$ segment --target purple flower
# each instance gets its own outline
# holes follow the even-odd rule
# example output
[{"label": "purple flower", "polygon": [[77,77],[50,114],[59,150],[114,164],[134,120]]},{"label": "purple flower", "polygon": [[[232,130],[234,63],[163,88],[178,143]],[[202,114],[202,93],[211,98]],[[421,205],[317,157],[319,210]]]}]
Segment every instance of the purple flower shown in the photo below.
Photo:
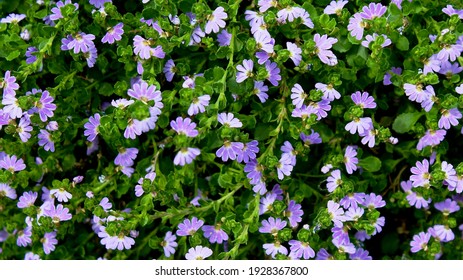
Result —
[{"label": "purple flower", "polygon": [[259,0],[258,3],[259,8],[259,12],[263,13],[269,9],[269,8],[273,7],[277,7],[278,3],[277,1],[273,0]]},{"label": "purple flower", "polygon": [[9,155],[5,155],[0,161],[0,167],[11,172],[12,173],[23,170],[27,167],[26,166],[24,163],[23,159],[19,158],[19,159],[14,155],[10,157]]},{"label": "purple flower", "polygon": [[74,12],[75,11],[77,11],[79,7],[80,6],[76,3],[72,4],[71,0],[68,0],[64,1],[60,1],[56,3],[56,7],[55,7],[51,9],[52,14],[48,17],[51,21],[55,21],[60,19],[64,17],[63,16],[61,12],[61,7],[62,9],[65,5],[69,5],[71,4],[75,6]]},{"label": "purple flower", "polygon": [[292,104],[297,108],[302,108],[303,104],[304,106],[304,101],[307,97],[307,95],[299,84],[296,83],[291,90],[292,94],[291,93]]},{"label": "purple flower", "polygon": [[363,249],[364,248],[358,248],[355,252],[355,253],[349,255],[349,258],[352,260],[372,260],[372,257],[370,256],[368,251]]},{"label": "purple flower", "polygon": [[[129,89],[127,93],[131,97],[140,100],[144,103],[147,104],[148,101],[160,101],[162,100],[162,96],[160,90],[156,90],[156,86],[154,85],[149,86],[147,82],[143,81],[139,81],[141,82],[135,83],[133,84],[131,89]],[[161,104],[160,108],[163,108],[162,102]]]},{"label": "purple flower", "polygon": [[380,217],[376,220],[377,221],[371,224],[375,227],[375,229],[372,235],[376,235],[376,234],[381,232],[382,231],[382,227],[383,227],[385,223],[385,219],[384,217]]},{"label": "purple flower", "polygon": [[112,106],[116,108],[118,108],[122,110],[129,106],[130,105],[134,103],[134,100],[128,100],[124,98],[119,98],[121,99],[113,100],[111,103]]},{"label": "purple flower", "polygon": [[15,198],[16,200],[17,196],[15,189],[11,188],[8,184],[4,183],[0,183],[0,198],[3,197],[7,197],[14,200]]},{"label": "purple flower", "polygon": [[140,36],[141,35],[136,35],[133,40],[134,42],[134,54],[139,56],[140,58],[144,59],[148,59],[152,56],[162,59],[166,56],[161,46],[157,46],[156,48],[151,48],[152,41],[151,39],[147,40]]},{"label": "purple flower", "polygon": [[205,107],[209,105],[210,97],[209,95],[203,95],[196,98],[194,98],[188,110],[188,115],[192,116],[197,114],[205,112]]},{"label": "purple flower", "polygon": [[186,164],[190,164],[199,154],[200,156],[200,150],[197,148],[192,148],[188,147],[186,148],[182,148],[177,154],[174,159],[174,164],[177,165],[183,166]]},{"label": "purple flower", "polygon": [[445,201],[439,202],[434,204],[435,208],[440,211],[445,215],[443,216],[447,216],[451,213],[453,213],[459,211],[460,209],[456,201],[450,200],[452,199],[447,198]]},{"label": "purple flower", "polygon": [[453,64],[448,61],[443,61],[441,64],[440,70],[437,72],[444,75],[446,75],[447,79],[451,79],[453,75],[457,74],[463,71],[463,67],[460,66],[458,62],[453,63]]},{"label": "purple flower", "polygon": [[251,160],[256,158],[256,155],[259,151],[258,145],[258,141],[254,140],[250,141],[250,142],[243,144],[243,147],[242,152],[237,155],[237,162],[242,162],[247,163]]},{"label": "purple flower", "polygon": [[50,93],[46,90],[42,92],[42,95],[40,99],[35,105],[39,114],[40,118],[42,122],[46,122],[47,118],[51,118],[54,114],[53,112],[56,108],[56,105],[52,103],[54,100],[54,98],[48,94]]},{"label": "purple flower", "polygon": [[314,144],[318,144],[322,143],[322,140],[319,134],[319,133],[313,131],[315,130],[311,129],[311,134],[309,135],[302,133],[300,135],[301,140],[303,141],[305,146],[313,145]]},{"label": "purple flower", "polygon": [[256,49],[261,50],[269,54],[274,52],[274,47],[275,41],[270,35],[268,32],[257,32],[254,34],[254,38],[256,42]]},{"label": "purple flower", "polygon": [[423,102],[430,93],[427,89],[432,89],[433,92],[432,86],[427,86],[426,89],[423,89],[423,85],[421,84],[416,85],[405,83],[404,86],[404,90],[406,95],[411,101],[415,101],[419,103]]},{"label": "purple flower", "polygon": [[372,121],[370,117],[366,117],[362,118],[355,118],[345,126],[345,129],[351,133],[351,134],[355,134],[357,132],[360,134],[362,134],[369,130],[373,127]]},{"label": "purple flower", "polygon": [[72,194],[66,191],[65,189],[61,188],[59,189],[53,189],[49,191],[50,196],[52,196],[56,197],[59,202],[68,202],[69,199],[72,199]]},{"label": "purple flower", "polygon": [[287,19],[289,22],[293,22],[296,17],[297,19],[298,15],[297,10],[290,6],[287,6],[287,7],[280,10],[279,10],[277,14],[278,18],[278,22],[280,22],[285,23]]},{"label": "purple flower", "polygon": [[2,100],[2,104],[6,106],[3,109],[3,113],[7,113],[11,119],[14,119],[19,118],[22,116],[23,112],[20,106],[19,107],[19,102],[17,98],[15,96],[15,92],[13,92],[13,94],[4,95]]},{"label": "purple flower", "polygon": [[134,160],[137,156],[138,152],[138,149],[136,148],[121,148],[119,151],[119,153],[115,159],[114,162],[116,165],[127,166],[131,166],[134,164]]},{"label": "purple flower", "polygon": [[99,146],[98,144],[99,142],[98,138],[95,138],[95,140],[91,142],[90,141],[87,145],[87,153],[86,151],[87,156],[88,156],[94,152],[98,150]]},{"label": "purple flower", "polygon": [[450,186],[455,187],[457,184],[458,179],[456,174],[456,170],[454,169],[452,164],[447,163],[446,161],[442,161],[441,165],[441,169],[445,174],[444,182]]},{"label": "purple flower", "polygon": [[16,131],[18,134],[22,142],[26,142],[30,139],[31,135],[30,133],[33,129],[30,122],[30,118],[26,115],[24,115],[20,120],[20,121],[17,127]]},{"label": "purple flower", "polygon": [[102,39],[102,43],[107,43],[112,44],[116,41],[120,41],[124,32],[123,28],[124,24],[122,23],[118,23],[118,24],[108,30],[108,31]]},{"label": "purple flower", "polygon": [[339,41],[335,38],[329,37],[325,34],[326,35],[321,36],[318,33],[314,35],[314,40],[316,44],[316,48],[315,51],[322,62],[328,65],[333,66],[337,64],[337,59],[333,52],[328,49],[331,49],[333,44],[337,43]]},{"label": "purple flower", "polygon": [[348,174],[352,174],[354,170],[355,172],[357,169],[358,160],[356,156],[357,154],[357,152],[354,147],[350,146],[349,145],[346,149],[344,156],[344,161],[347,171]]},{"label": "purple flower", "polygon": [[362,10],[363,12],[360,13],[360,16],[365,19],[371,20],[377,17],[380,17],[386,12],[387,8],[379,3],[370,3],[369,6],[364,6]]},{"label": "purple flower", "polygon": [[64,221],[71,220],[73,216],[69,213],[69,209],[62,206],[64,205],[60,204],[58,204],[55,208],[55,204],[50,204],[50,206],[44,210],[44,215],[52,218],[52,219],[54,223],[59,223],[60,221]]},{"label": "purple flower", "polygon": [[249,178],[252,185],[253,184],[254,185],[259,183],[262,182],[262,172],[263,168],[262,165],[258,164],[257,160],[256,159],[252,159],[245,165],[244,170],[247,174],[247,178]]},{"label": "purple flower", "polygon": [[248,78],[253,77],[254,75],[252,71],[253,71],[253,67],[254,65],[252,60],[245,60],[247,59],[243,60],[243,65],[238,65],[236,68],[238,72],[236,74],[236,81],[237,83],[241,83],[242,82]]},{"label": "purple flower", "polygon": [[332,193],[336,188],[342,184],[341,173],[339,169],[335,169],[337,170],[332,171],[330,175],[327,179],[327,188],[330,193]]},{"label": "purple flower", "polygon": [[80,52],[86,53],[89,52],[90,48],[95,48],[93,41],[96,37],[92,34],[86,34],[82,32],[78,32],[75,36],[67,45],[67,49],[69,50],[73,49],[73,52],[76,54]]},{"label": "purple flower", "polygon": [[127,139],[136,139],[136,136],[138,136],[142,134],[142,122],[136,119],[129,119],[125,130],[124,131],[124,137]]},{"label": "purple flower", "polygon": [[180,236],[184,236],[193,235],[203,226],[204,222],[205,221],[200,220],[196,217],[193,217],[191,220],[187,219],[185,219],[182,224],[181,222],[178,226],[178,229],[176,233],[176,235]]},{"label": "purple flower", "polygon": [[341,95],[336,89],[334,89],[332,84],[328,84],[328,85],[321,83],[316,83],[315,86],[317,89],[322,91],[323,93],[323,99],[325,99],[331,101],[338,99],[342,96]]},{"label": "purple flower", "polygon": [[272,193],[267,193],[265,196],[260,199],[259,214],[260,216],[268,211],[272,211],[271,210],[273,207],[273,203],[274,203],[276,199],[276,195]]},{"label": "purple flower", "polygon": [[25,247],[32,243],[32,238],[31,240],[32,232],[32,227],[27,227],[23,230],[21,230],[16,234],[18,235],[16,243],[18,247]]},{"label": "purple flower", "polygon": [[317,116],[317,120],[321,120],[323,118],[327,117],[328,114],[327,114],[331,109],[330,101],[322,99],[321,101],[317,102],[311,102],[311,104],[307,107],[312,107],[315,112],[315,113]]},{"label": "purple flower", "polygon": [[374,98],[367,92],[360,93],[360,91],[356,91],[358,92],[352,94],[351,97],[352,101],[357,105],[364,109],[369,108],[371,109],[376,108],[376,104]]},{"label": "purple flower", "polygon": [[268,61],[265,62],[265,66],[267,73],[266,79],[274,86],[278,86],[278,81],[282,80],[281,79],[280,73],[280,69],[278,68],[276,63],[268,60]]},{"label": "purple flower", "polygon": [[455,236],[452,230],[446,225],[435,225],[433,228],[434,231],[439,240],[443,242],[448,242],[454,240]]},{"label": "purple flower", "polygon": [[193,31],[191,35],[189,45],[199,44],[201,42],[201,38],[204,37],[205,37],[206,33],[203,32],[200,26],[196,26]]},{"label": "purple flower", "polygon": [[349,208],[348,211],[345,212],[345,216],[346,216],[348,221],[356,221],[363,216],[365,210],[363,208],[355,206],[355,207],[353,206]]},{"label": "purple flower", "polygon": [[221,113],[219,114],[218,115],[218,121],[223,125],[227,127],[235,128],[239,128],[242,127],[242,124],[240,120],[236,118],[235,118],[233,113]]},{"label": "purple flower", "polygon": [[36,254],[33,253],[33,252],[29,252],[25,254],[24,260],[40,260],[40,256]]},{"label": "purple flower", "polygon": [[333,256],[326,251],[326,249],[322,248],[317,252],[316,260],[333,260],[334,258]]},{"label": "purple flower", "polygon": [[0,21],[2,23],[12,23],[17,24],[17,23],[27,17],[23,14],[18,14],[10,13],[6,18],[2,18]]},{"label": "purple flower", "polygon": [[168,257],[175,253],[175,249],[178,245],[176,241],[175,243],[176,237],[176,235],[173,235],[171,231],[168,231],[165,236],[164,240],[161,243],[162,248],[163,246],[164,254],[167,258]]},{"label": "purple flower", "polygon": [[264,233],[270,233],[273,235],[277,235],[278,231],[282,230],[285,226],[286,228],[287,222],[285,221],[283,221],[279,218],[270,217],[268,220],[263,220],[262,222],[262,226],[259,228],[259,232]]},{"label": "purple flower", "polygon": [[350,241],[348,231],[348,227],[336,227],[336,226],[331,229],[333,240],[332,238],[332,243],[336,246],[338,246],[342,244],[346,244],[350,243]]},{"label": "purple flower", "polygon": [[283,151],[282,158],[287,156],[290,160],[290,164],[294,166],[296,165],[296,156],[297,152],[294,149],[289,141],[285,141],[283,146],[281,148],[282,153]]},{"label": "purple flower", "polygon": [[[375,42],[376,40],[380,35],[374,33],[372,37],[372,35],[368,35],[366,36],[364,42],[363,40],[361,44],[366,48],[369,48],[371,42]],[[381,45],[382,48],[389,46],[392,42],[386,35],[382,34],[381,36],[384,38],[384,42]]]},{"label": "purple flower", "polygon": [[375,146],[377,131],[374,127],[369,128],[371,129],[366,130],[362,133],[359,133],[359,136],[363,137],[361,141],[361,143],[365,145],[368,143],[368,147],[372,148],[373,147]]},{"label": "purple flower", "polygon": [[365,194],[363,193],[348,193],[342,200],[341,198],[340,205],[342,206],[346,209],[351,208],[356,208],[361,204],[363,205],[365,197]]},{"label": "purple flower", "polygon": [[103,227],[100,227],[101,231],[98,234],[98,236],[103,239],[99,242],[103,245],[105,245],[107,249],[117,249],[119,250],[130,249],[135,243],[134,239],[130,237],[126,236],[122,233],[118,233],[120,234],[116,236],[110,236],[106,231],[105,227],[101,226]]},{"label": "purple flower", "polygon": [[1,129],[3,125],[8,125],[10,120],[9,114],[5,113],[4,112],[1,108],[0,110],[0,129]]},{"label": "purple flower", "polygon": [[414,175],[411,175],[410,179],[413,187],[428,186],[430,177],[429,170],[429,163],[427,159],[425,159],[421,162],[417,161],[416,166],[411,168],[410,172]]},{"label": "purple flower", "polygon": [[301,205],[296,203],[294,200],[290,200],[288,207],[285,212],[285,216],[288,217],[290,225],[290,226],[294,228],[295,227],[302,221],[303,210],[301,210]]},{"label": "purple flower", "polygon": [[276,254],[279,253],[284,254],[282,255],[287,255],[288,251],[286,247],[282,246],[280,242],[276,241],[275,243],[267,243],[263,245],[264,250],[265,248],[265,253],[272,256],[272,258],[275,258]]},{"label": "purple flower", "polygon": [[169,59],[166,63],[164,67],[163,68],[163,73],[165,74],[167,82],[171,82],[175,74],[176,70],[174,61],[171,59]]},{"label": "purple flower", "polygon": [[105,197],[100,201],[99,205],[103,208],[103,210],[106,212],[112,208],[112,204],[110,203],[108,198],[106,197]]},{"label": "purple flower", "polygon": [[377,195],[373,193],[369,193],[371,194],[365,196],[365,199],[363,203],[364,206],[370,209],[379,208],[384,207],[386,204],[387,203],[383,200],[381,195]]},{"label": "purple flower", "polygon": [[84,131],[84,135],[87,136],[87,140],[91,142],[95,140],[96,137],[99,133],[98,129],[100,125],[100,115],[97,113],[95,114],[89,118],[89,120],[84,126],[85,130]]},{"label": "purple flower", "polygon": [[302,49],[297,46],[296,44],[289,42],[286,43],[286,45],[289,52],[290,50],[290,58],[294,63],[297,67],[299,65],[302,59],[301,53],[302,55]]},{"label": "purple flower", "polygon": [[9,71],[6,71],[2,82],[0,82],[0,88],[3,88],[3,98],[4,98],[9,95],[15,95],[15,91],[19,89],[19,84],[16,83],[16,77],[15,77],[11,75],[11,71],[7,70]]},{"label": "purple flower", "polygon": [[429,233],[420,232],[419,234],[413,236],[413,240],[410,242],[411,250],[412,253],[415,253],[421,250],[427,251],[428,247],[427,248],[427,244],[429,241],[430,237],[431,237]]},{"label": "purple flower", "polygon": [[31,64],[37,61],[37,56],[33,55],[39,51],[36,47],[28,47],[25,54],[26,58],[26,62],[27,64]]},{"label": "purple flower", "polygon": [[196,137],[198,134],[198,130],[195,129],[196,125],[194,122],[192,122],[190,118],[186,118],[184,119],[181,117],[177,117],[176,121],[171,121],[170,124],[172,128],[173,129],[180,135],[185,135],[189,137]]},{"label": "purple flower", "polygon": [[446,7],[442,9],[443,10],[441,11],[450,16],[454,15],[458,15],[460,19],[463,19],[463,10],[458,10],[452,7],[454,6],[450,5],[447,5]]},{"label": "purple flower", "polygon": [[440,142],[444,140],[446,134],[446,130],[435,130],[429,129],[422,138],[419,139],[416,149],[420,151],[424,148],[428,146],[435,146],[440,144]]},{"label": "purple flower", "polygon": [[213,226],[207,225],[206,225],[202,227],[202,229],[204,233],[204,237],[208,239],[210,243],[215,243],[222,244],[223,242],[228,240],[228,236],[226,232],[222,229],[221,229],[220,225]]},{"label": "purple flower", "polygon": [[293,167],[291,157],[290,157],[283,155],[282,156],[282,157],[276,165],[277,171],[278,179],[283,180],[284,176],[290,176],[293,169]]},{"label": "purple flower", "polygon": [[55,231],[51,232],[45,233],[44,237],[40,240],[43,244],[43,249],[46,255],[50,254],[53,251],[55,250],[55,246],[58,242],[56,238],[56,232]]},{"label": "purple flower", "polygon": [[228,33],[227,30],[223,29],[217,36],[217,40],[219,44],[219,46],[229,46],[232,38],[232,34]]},{"label": "purple flower", "polygon": [[189,260],[202,260],[212,255],[214,253],[213,252],[210,248],[201,246],[202,245],[199,245],[193,248],[190,248],[185,256],[186,259]]},{"label": "purple flower", "polygon": [[444,44],[444,46],[441,51],[437,54],[437,59],[438,59],[443,62],[443,61],[447,61],[450,59],[452,62],[456,60],[461,54],[463,50],[463,46],[460,44],[456,44],[452,45],[448,44]]},{"label": "purple flower", "polygon": [[205,32],[206,34],[210,34],[212,32],[217,33],[219,32],[219,28],[224,28],[226,24],[224,20],[225,19],[227,19],[227,13],[225,13],[224,8],[219,6],[215,9],[213,13],[207,17],[208,22],[206,24],[205,28]]},{"label": "purple flower", "polygon": [[442,115],[438,123],[439,128],[441,128],[450,129],[451,125],[454,126],[458,125],[458,119],[462,119],[462,115],[458,108],[454,108],[449,110],[445,109],[441,110]]},{"label": "purple flower", "polygon": [[265,84],[264,86],[264,82],[260,81],[254,81],[254,89],[252,93],[256,95],[259,99],[261,103],[265,103],[268,98],[268,93],[267,95],[268,88]]},{"label": "purple flower", "polygon": [[359,13],[355,13],[349,20],[348,29],[350,32],[350,34],[358,40],[361,40],[363,37],[364,27],[365,29],[366,24]]},{"label": "purple flower", "polygon": [[338,227],[342,227],[343,226],[343,222],[346,221],[346,217],[344,215],[344,211],[340,206],[339,204],[331,200],[329,200],[327,205],[328,209],[327,210],[330,217],[334,224]]},{"label": "purple flower", "polygon": [[365,232],[367,231],[362,230],[360,231],[358,231],[354,236],[356,239],[362,242],[366,241],[364,240],[368,240],[372,237]]},{"label": "purple flower", "polygon": [[18,198],[20,199],[19,200],[17,204],[17,207],[21,209],[30,207],[34,205],[36,199],[37,199],[38,194],[39,193],[30,191],[28,192],[24,192],[22,196]]},{"label": "purple flower", "polygon": [[414,192],[410,192],[407,196],[406,198],[408,202],[411,206],[413,206],[418,209],[424,208],[428,208],[429,204],[430,202],[431,204],[431,198],[427,199],[423,198],[421,195]]},{"label": "purple flower", "polygon": [[402,68],[398,67],[392,67],[390,71],[389,71],[384,75],[383,82],[384,85],[391,85],[392,83],[390,79],[391,79],[392,74],[401,75],[402,71]]},{"label": "purple flower", "polygon": [[315,253],[313,249],[310,246],[308,242],[303,242],[296,240],[291,240],[287,243],[290,245],[290,256],[299,260],[302,256],[305,259],[315,258]]},{"label": "purple flower", "polygon": [[111,3],[113,1],[111,0],[89,0],[89,3],[95,6],[95,8],[100,9],[98,8],[102,8],[104,7],[104,3],[108,3],[107,2]]},{"label": "purple flower", "polygon": [[244,144],[240,142],[231,142],[225,139],[224,144],[224,145],[217,150],[216,155],[218,157],[222,158],[222,161],[228,161],[228,159],[234,160],[238,157],[237,156],[241,154],[244,147]]},{"label": "purple flower", "polygon": [[345,0],[339,0],[337,1],[331,1],[329,5],[324,9],[324,14],[329,14],[327,15],[335,14],[339,16],[341,15],[342,8],[349,2]]},{"label": "purple flower", "polygon": [[45,151],[49,151],[54,152],[55,150],[54,142],[53,142],[51,134],[48,131],[41,129],[39,134],[38,135],[38,140],[39,138],[38,144],[43,147]]}]

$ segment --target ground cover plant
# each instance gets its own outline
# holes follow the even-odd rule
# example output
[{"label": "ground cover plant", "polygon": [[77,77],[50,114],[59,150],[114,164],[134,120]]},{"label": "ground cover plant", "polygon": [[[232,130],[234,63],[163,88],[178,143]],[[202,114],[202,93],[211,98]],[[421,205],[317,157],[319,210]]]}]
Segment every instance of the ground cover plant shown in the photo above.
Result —
[{"label": "ground cover plant", "polygon": [[0,108],[0,259],[462,259],[463,201],[462,124],[463,4],[457,0],[331,1],[255,0],[251,1],[161,0],[125,1],[114,0],[4,1],[0,1],[0,88],[2,96]]}]

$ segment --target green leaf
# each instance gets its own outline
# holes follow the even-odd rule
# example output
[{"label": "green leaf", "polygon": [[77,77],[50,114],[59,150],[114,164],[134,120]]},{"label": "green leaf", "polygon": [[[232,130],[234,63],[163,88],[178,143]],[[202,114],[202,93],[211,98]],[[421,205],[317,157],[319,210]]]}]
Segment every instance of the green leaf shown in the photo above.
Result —
[{"label": "green leaf", "polygon": [[380,170],[381,166],[381,162],[379,158],[372,156],[370,156],[359,160],[359,166],[360,166],[365,170],[371,172],[375,172]]},{"label": "green leaf", "polygon": [[410,131],[413,126],[423,114],[418,112],[413,112],[411,113],[404,113],[399,115],[394,121],[393,126],[392,124],[392,129],[398,133],[406,133]]},{"label": "green leaf", "polygon": [[404,51],[410,50],[409,49],[409,42],[407,38],[403,36],[400,36],[396,44],[397,49]]},{"label": "green leaf", "polygon": [[20,55],[20,51],[19,50],[15,50],[15,51],[9,53],[9,54],[6,58],[6,60],[11,61],[16,58]]}]

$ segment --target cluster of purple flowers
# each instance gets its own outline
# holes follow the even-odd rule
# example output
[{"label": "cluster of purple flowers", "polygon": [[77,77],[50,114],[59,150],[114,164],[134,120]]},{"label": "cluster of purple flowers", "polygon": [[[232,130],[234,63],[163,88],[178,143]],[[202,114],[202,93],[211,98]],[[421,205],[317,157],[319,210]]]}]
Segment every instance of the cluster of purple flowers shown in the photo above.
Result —
[{"label": "cluster of purple flowers", "polygon": [[[58,242],[56,238],[57,234],[57,229],[62,222],[71,220],[72,216],[69,209],[62,204],[55,204],[55,199],[61,202],[69,202],[73,195],[64,188],[54,189],[50,190],[46,187],[42,187],[42,193],[41,197],[42,203],[41,207],[35,205],[39,193],[32,191],[26,191],[20,196],[16,205],[20,209],[27,209],[32,208],[36,210],[28,213],[37,213],[36,217],[27,216],[25,219],[25,227],[19,230],[14,230],[11,234],[5,231],[0,232],[0,236],[4,233],[6,238],[10,235],[16,237],[16,245],[22,247],[33,246],[33,224],[35,223],[40,226],[42,217],[49,217],[55,226],[56,230],[46,232],[40,240],[43,246],[43,251],[47,255],[54,251]],[[13,165],[17,171],[25,168],[25,165],[15,159],[15,155],[11,158],[7,155],[0,161],[0,165],[4,168],[8,165]],[[8,184],[0,183],[0,197],[6,196],[14,201],[17,197],[16,192]],[[31,252],[26,254],[25,259],[40,259],[39,256]],[[73,178],[73,185],[78,183],[83,180],[83,175]]]}]

